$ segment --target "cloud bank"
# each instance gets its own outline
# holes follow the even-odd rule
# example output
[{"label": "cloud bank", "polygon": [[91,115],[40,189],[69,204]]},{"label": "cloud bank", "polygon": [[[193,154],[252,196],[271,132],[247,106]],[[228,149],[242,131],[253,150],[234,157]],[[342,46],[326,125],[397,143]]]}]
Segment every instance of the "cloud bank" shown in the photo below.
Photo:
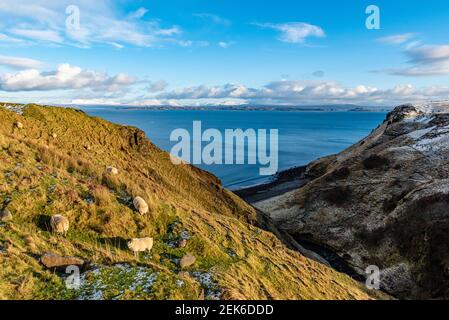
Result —
[{"label": "cloud bank", "polygon": [[243,100],[250,104],[270,104],[293,105],[320,104],[341,104],[348,103],[372,105],[379,104],[385,105],[404,102],[420,101],[432,99],[447,99],[449,96],[449,87],[439,87],[417,88],[411,85],[398,85],[392,88],[384,89],[363,85],[359,85],[354,87],[345,87],[335,82],[319,81],[274,81],[260,88],[251,88],[243,85],[229,84],[218,86],[200,86],[184,88],[162,93],[157,96],[158,99],[184,100],[193,99],[236,99]]}]

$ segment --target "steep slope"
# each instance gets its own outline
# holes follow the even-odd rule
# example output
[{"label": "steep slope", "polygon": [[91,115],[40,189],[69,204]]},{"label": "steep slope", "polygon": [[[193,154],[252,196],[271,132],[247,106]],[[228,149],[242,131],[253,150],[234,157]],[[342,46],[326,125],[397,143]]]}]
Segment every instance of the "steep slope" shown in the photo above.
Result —
[{"label": "steep slope", "polygon": [[449,103],[436,103],[427,105],[406,105],[398,107],[388,115],[385,121],[365,139],[337,155],[317,160],[308,166],[307,173],[313,180],[302,188],[273,199],[255,205],[270,213],[280,228],[287,231],[297,239],[301,239],[324,245],[334,250],[361,273],[370,265],[376,265],[381,269],[381,286],[396,296],[404,298],[449,298],[449,137]]},{"label": "steep slope", "polygon": [[[214,176],[189,165],[173,166],[168,155],[149,142],[142,131],[135,128],[116,125],[72,109],[27,105],[19,106],[12,111],[0,107],[0,202],[13,216],[12,221],[0,222],[0,299],[59,299],[80,298],[133,299],[187,299],[210,298],[233,299],[369,299],[370,295],[357,283],[348,277],[307,258],[289,248],[270,232],[256,226],[264,220],[267,227],[271,222],[231,192],[223,188]],[[46,252],[81,258],[85,261],[81,284],[77,290],[67,289],[61,273],[45,268],[39,259]],[[136,237],[153,237],[155,242],[151,253],[135,256],[126,247],[127,240]],[[49,217],[55,214],[62,214],[70,220],[70,230],[65,238],[50,232]],[[133,210],[132,200],[136,195],[144,198],[149,204],[149,213],[142,216]],[[183,270],[179,266],[179,261],[187,252],[196,257],[196,263]],[[118,175],[107,174],[106,166],[118,167]],[[176,245],[182,238],[187,240],[185,247]]]}]

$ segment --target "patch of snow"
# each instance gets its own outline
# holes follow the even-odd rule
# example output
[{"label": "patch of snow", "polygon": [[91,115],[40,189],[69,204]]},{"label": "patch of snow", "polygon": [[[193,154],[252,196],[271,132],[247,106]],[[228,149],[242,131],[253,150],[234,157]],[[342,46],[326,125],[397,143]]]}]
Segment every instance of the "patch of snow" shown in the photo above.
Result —
[{"label": "patch of snow", "polygon": [[218,287],[217,283],[214,281],[213,276],[211,273],[206,272],[202,272],[196,271],[197,272],[192,272],[192,276],[198,281],[205,290],[205,297],[206,299],[215,300],[220,300],[221,298],[222,293]]},{"label": "patch of snow", "polygon": [[4,104],[3,107],[10,111],[14,112],[20,115],[22,115],[24,111],[25,105],[12,105]]},{"label": "patch of snow", "polygon": [[445,113],[449,113],[449,101],[444,101],[446,102],[435,102],[424,104],[417,104],[413,105],[414,109],[415,109],[417,114],[428,114]]},{"label": "patch of snow", "polygon": [[414,131],[411,132],[407,134],[410,138],[417,140],[419,139],[431,131],[436,128],[436,126],[432,126],[434,127],[431,127]]},{"label": "patch of snow", "polygon": [[171,248],[175,248],[178,247],[179,241],[182,240],[188,240],[192,237],[188,231],[189,230],[184,229],[184,230],[180,232],[179,236],[177,236],[170,231],[168,234],[169,235],[169,239],[165,241],[166,245]]},{"label": "patch of snow", "polygon": [[179,279],[175,281],[177,282],[176,283],[178,287],[180,287],[184,286],[184,281]]},{"label": "patch of snow", "polygon": [[[423,152],[436,151],[449,150],[449,126],[443,126],[445,127],[438,128],[431,131],[431,136],[420,140],[412,146],[416,149]],[[430,134],[426,134],[425,136]]]},{"label": "patch of snow", "polygon": [[[138,290],[149,291],[157,279],[159,273],[155,273],[150,269],[143,267],[136,267],[126,264],[117,264],[113,266],[109,266],[97,267],[96,269],[88,271],[82,274],[80,278],[81,285],[78,300],[103,300],[105,297],[105,292],[111,289],[115,289],[120,293],[112,299],[119,300],[125,291],[134,291]],[[107,276],[109,272],[112,272],[119,275],[120,279],[127,279],[122,283],[118,282],[110,283],[106,282],[109,280]]]},{"label": "patch of snow", "polygon": [[434,118],[434,115],[420,114],[415,117],[411,118],[407,118],[403,121],[408,122],[412,122],[416,123],[427,124],[431,122]]},{"label": "patch of snow", "polygon": [[190,233],[186,230],[184,230],[182,231],[180,236],[182,240],[189,240],[191,237]]}]

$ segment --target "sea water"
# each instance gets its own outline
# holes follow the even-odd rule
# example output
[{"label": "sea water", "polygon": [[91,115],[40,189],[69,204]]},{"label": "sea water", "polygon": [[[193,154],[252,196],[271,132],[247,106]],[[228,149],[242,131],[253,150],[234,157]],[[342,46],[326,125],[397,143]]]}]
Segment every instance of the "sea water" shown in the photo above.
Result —
[{"label": "sea water", "polygon": [[[83,110],[90,115],[97,116],[112,122],[119,124],[135,126],[143,130],[151,141],[163,150],[170,151],[176,142],[170,142],[170,134],[173,130],[181,128],[191,131],[193,121],[201,121],[204,129],[212,128],[217,129],[224,133],[224,129],[278,129],[279,133],[278,146],[279,150],[278,157],[280,171],[296,166],[304,165],[320,157],[337,153],[357,142],[365,137],[385,119],[386,112],[327,112],[287,111],[224,111],[214,110],[210,111],[198,110],[152,110],[144,109],[140,110],[109,107],[84,107]],[[259,175],[259,165],[224,165],[204,165],[197,165],[203,169],[211,172],[221,179],[224,186],[234,190],[265,182],[271,178]]]}]

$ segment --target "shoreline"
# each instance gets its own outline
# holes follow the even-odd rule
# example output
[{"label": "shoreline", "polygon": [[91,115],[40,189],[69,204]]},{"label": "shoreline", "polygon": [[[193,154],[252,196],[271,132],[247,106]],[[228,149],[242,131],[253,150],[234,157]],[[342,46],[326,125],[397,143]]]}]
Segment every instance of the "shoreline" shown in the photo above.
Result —
[{"label": "shoreline", "polygon": [[303,165],[290,168],[279,172],[275,175],[273,180],[268,182],[249,187],[232,191],[246,201],[251,204],[278,196],[299,188],[306,184],[310,180],[305,175],[307,165]]}]

